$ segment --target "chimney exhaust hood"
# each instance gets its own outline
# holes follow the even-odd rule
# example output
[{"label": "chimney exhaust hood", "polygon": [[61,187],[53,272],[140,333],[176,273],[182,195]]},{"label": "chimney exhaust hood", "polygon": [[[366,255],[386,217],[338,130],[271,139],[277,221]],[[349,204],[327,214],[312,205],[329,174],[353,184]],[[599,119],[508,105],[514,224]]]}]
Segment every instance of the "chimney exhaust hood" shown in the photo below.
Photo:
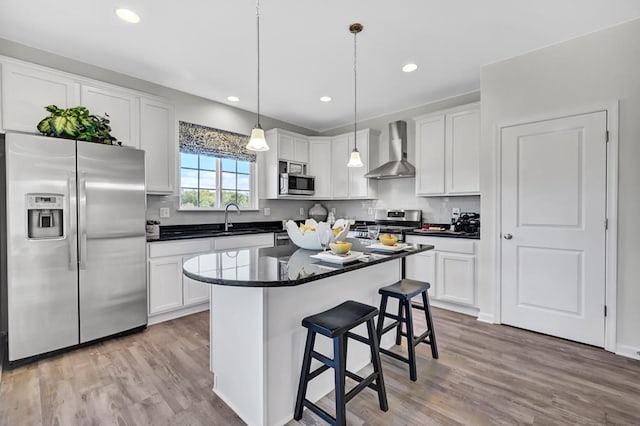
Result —
[{"label": "chimney exhaust hood", "polygon": [[371,179],[387,179],[415,177],[415,167],[407,161],[407,123],[404,121],[396,121],[389,123],[389,135],[390,153],[389,155],[390,161],[367,173],[364,177]]}]

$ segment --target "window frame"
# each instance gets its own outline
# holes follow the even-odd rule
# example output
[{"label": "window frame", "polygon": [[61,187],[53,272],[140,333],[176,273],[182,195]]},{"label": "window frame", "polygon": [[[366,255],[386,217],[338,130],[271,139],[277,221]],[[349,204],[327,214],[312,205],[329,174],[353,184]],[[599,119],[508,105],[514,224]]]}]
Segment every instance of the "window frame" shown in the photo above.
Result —
[{"label": "window frame", "polygon": [[[212,155],[183,153],[179,151],[177,180],[178,198],[178,211],[225,211],[225,205],[222,204],[223,197],[222,178],[222,162],[224,158],[231,159],[235,161],[245,161],[245,160],[228,157],[221,157]],[[201,171],[213,171],[200,168],[200,156],[206,156],[215,159],[216,189],[200,188],[200,183],[198,180],[198,188],[186,187],[182,187],[182,169],[193,170],[199,173]],[[202,189],[215,191],[215,195],[216,207],[182,206],[182,188],[189,189],[194,189],[198,191]],[[240,206],[240,211],[258,211],[257,176],[257,166],[256,162],[246,161],[249,166],[249,206],[244,207]],[[196,155],[198,158],[198,168],[188,167],[183,167],[182,160],[182,154]],[[236,166],[236,175],[238,174]],[[239,191],[236,185],[236,191]]]}]

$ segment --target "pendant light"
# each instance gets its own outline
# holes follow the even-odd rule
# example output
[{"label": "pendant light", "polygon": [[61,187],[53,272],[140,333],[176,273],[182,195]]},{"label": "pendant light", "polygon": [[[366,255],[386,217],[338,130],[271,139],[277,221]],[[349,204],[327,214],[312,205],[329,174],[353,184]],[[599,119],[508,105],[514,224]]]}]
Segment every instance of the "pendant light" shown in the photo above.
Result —
[{"label": "pendant light", "polygon": [[252,151],[266,151],[270,149],[266,141],[265,134],[260,124],[260,7],[259,0],[256,1],[256,17],[257,39],[257,125],[252,129],[250,139],[246,146],[246,149]]},{"label": "pendant light", "polygon": [[356,38],[357,34],[363,30],[363,26],[359,23],[354,23],[350,25],[349,30],[354,36],[354,62],[353,66],[354,74],[354,148],[350,154],[350,158],[347,164],[347,167],[363,167],[364,165],[360,157],[360,154],[357,148],[357,61]]}]

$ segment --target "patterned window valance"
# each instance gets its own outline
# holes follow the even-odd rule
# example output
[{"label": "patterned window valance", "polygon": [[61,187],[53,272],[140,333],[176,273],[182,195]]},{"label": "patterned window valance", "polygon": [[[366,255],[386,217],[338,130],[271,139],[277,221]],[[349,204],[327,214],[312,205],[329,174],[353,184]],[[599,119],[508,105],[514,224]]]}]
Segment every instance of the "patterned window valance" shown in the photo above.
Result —
[{"label": "patterned window valance", "polygon": [[229,158],[254,162],[256,161],[256,154],[246,149],[246,145],[249,139],[249,136],[191,123],[179,121],[179,142],[180,152],[194,154],[198,154]]}]

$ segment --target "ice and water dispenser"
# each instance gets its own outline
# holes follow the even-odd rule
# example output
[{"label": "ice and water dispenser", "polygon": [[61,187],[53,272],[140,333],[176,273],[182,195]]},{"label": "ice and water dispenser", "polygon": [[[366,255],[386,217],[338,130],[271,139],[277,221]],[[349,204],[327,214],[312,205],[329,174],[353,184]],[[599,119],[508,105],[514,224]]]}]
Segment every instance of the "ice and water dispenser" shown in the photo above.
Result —
[{"label": "ice and water dispenser", "polygon": [[27,227],[28,239],[39,239],[62,238],[64,235],[63,223],[64,211],[64,196],[60,194],[27,194]]}]

